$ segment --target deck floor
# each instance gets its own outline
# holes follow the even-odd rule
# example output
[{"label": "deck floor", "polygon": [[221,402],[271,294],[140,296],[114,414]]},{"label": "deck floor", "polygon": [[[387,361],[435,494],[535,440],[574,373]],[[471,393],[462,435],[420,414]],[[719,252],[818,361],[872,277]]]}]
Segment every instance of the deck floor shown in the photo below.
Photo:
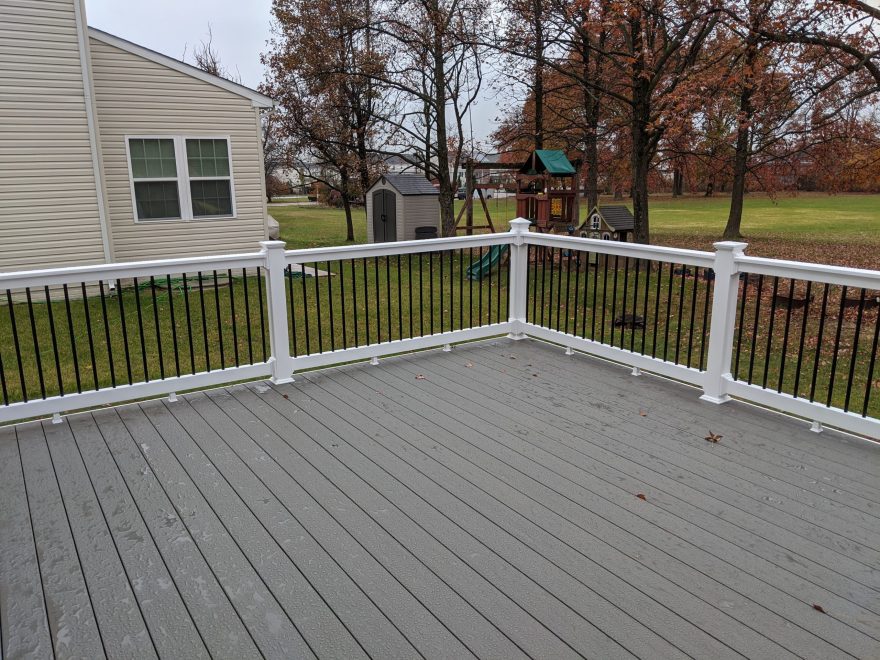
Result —
[{"label": "deck floor", "polygon": [[[534,341],[495,341],[383,360],[380,366],[352,365],[300,375],[294,385],[249,384],[70,416],[61,424],[29,423],[0,429],[0,648],[2,657],[275,658],[517,658],[790,658],[880,658],[880,447],[835,433],[811,434],[805,424],[738,403],[716,406],[698,401],[696,390],[654,377],[631,377],[626,369]],[[723,436],[716,445],[704,440],[710,431]]]}]

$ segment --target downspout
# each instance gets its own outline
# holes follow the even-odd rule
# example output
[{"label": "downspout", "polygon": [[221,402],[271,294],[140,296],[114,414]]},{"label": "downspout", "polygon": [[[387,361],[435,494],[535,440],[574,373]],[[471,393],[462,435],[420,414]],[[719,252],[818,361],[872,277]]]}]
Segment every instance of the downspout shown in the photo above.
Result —
[{"label": "downspout", "polygon": [[113,261],[112,243],[109,229],[102,161],[98,136],[98,127],[94,97],[90,50],[88,42],[88,28],[85,11],[84,0],[76,0],[74,4],[79,53],[83,83],[83,87],[95,186],[100,228],[105,262],[109,263]]}]

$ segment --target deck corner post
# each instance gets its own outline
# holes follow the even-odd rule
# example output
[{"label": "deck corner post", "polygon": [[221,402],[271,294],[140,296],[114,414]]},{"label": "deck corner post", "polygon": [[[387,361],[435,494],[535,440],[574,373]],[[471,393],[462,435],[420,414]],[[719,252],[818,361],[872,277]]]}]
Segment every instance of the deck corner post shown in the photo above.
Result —
[{"label": "deck corner post", "polygon": [[267,307],[269,320],[271,381],[276,384],[289,383],[293,381],[293,360],[290,354],[290,342],[288,330],[288,313],[285,286],[285,270],[286,266],[285,245],[284,241],[261,241],[262,253],[265,262]]},{"label": "deck corner post", "polygon": [[511,328],[508,338],[515,340],[525,339],[526,335],[523,331],[526,321],[526,312],[527,306],[526,296],[528,265],[528,247],[526,240],[531,222],[523,218],[516,218],[510,221],[510,228],[511,240],[509,267],[509,321]]},{"label": "deck corner post", "polygon": [[709,339],[707,366],[704,376],[702,400],[720,404],[730,400],[727,390],[727,383],[731,378],[731,366],[739,286],[739,273],[736,258],[743,255],[747,243],[723,241],[714,244],[716,250],[713,268],[715,276]]}]

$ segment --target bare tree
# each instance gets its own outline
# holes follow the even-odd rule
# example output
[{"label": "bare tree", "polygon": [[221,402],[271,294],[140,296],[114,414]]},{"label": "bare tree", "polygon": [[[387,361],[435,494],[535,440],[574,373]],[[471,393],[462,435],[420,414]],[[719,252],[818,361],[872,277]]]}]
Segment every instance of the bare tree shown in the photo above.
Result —
[{"label": "bare tree", "polygon": [[[193,49],[193,57],[195,66],[204,71],[210,74],[241,84],[241,77],[237,70],[235,73],[222,64],[220,56],[213,44],[213,31],[209,22],[208,26],[207,39],[202,39]],[[187,55],[184,51],[184,61]]]}]

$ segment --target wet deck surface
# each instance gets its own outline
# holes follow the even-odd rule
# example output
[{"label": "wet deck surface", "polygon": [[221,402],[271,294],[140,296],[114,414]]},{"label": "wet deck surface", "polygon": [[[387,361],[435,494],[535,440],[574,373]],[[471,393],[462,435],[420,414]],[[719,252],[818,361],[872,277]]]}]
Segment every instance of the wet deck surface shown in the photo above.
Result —
[{"label": "wet deck surface", "polygon": [[[32,423],[0,429],[0,646],[3,657],[290,657],[697,658],[880,658],[880,447],[833,433],[811,434],[805,424],[737,403],[718,406],[699,402],[695,390],[652,377],[633,378],[622,368],[533,341],[498,340],[456,349],[452,353],[432,352],[299,375],[293,385],[252,384],[70,416],[62,424]],[[723,436],[717,445],[704,440],[710,431]]]}]

